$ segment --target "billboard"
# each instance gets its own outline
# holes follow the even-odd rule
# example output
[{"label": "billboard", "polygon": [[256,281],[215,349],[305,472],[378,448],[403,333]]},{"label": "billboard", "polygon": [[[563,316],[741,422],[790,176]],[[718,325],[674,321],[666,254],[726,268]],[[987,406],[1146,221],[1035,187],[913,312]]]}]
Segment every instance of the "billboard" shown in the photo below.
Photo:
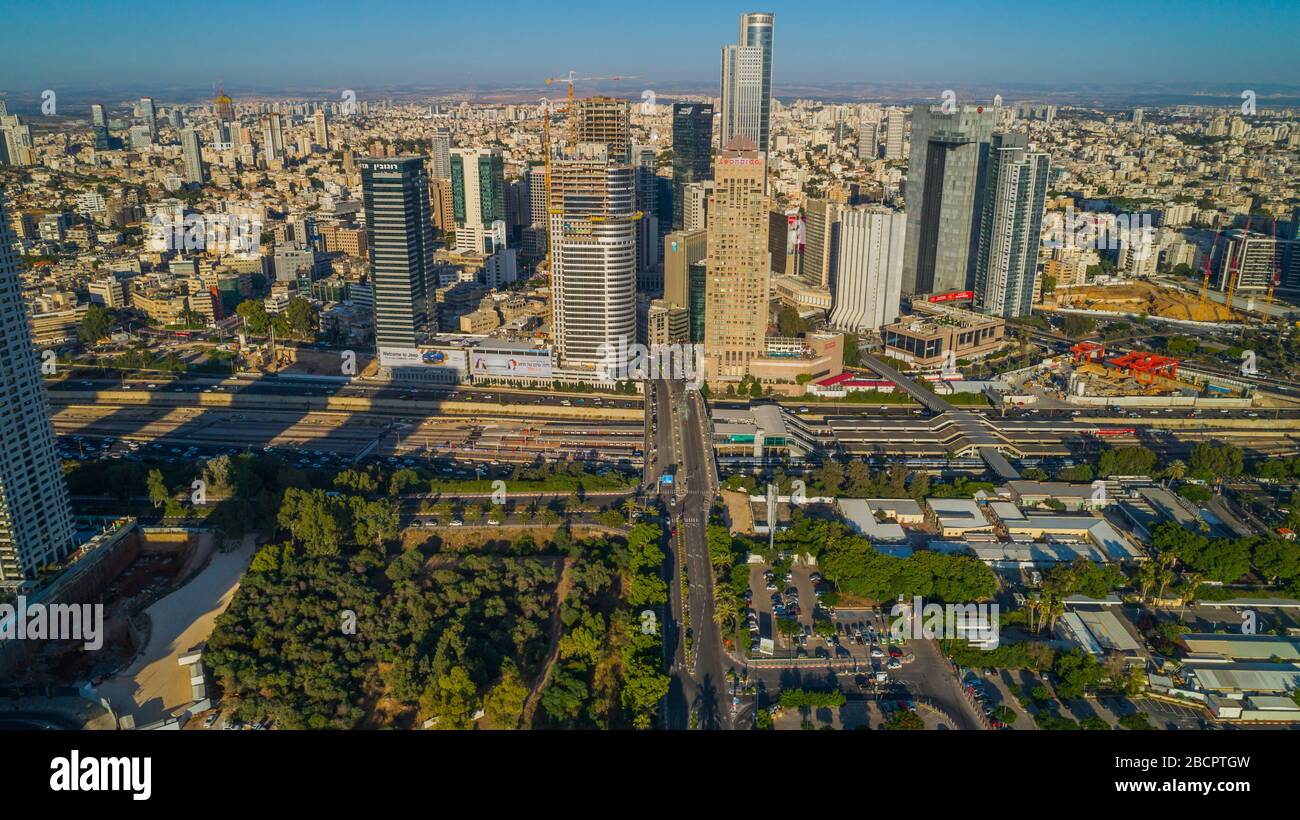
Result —
[{"label": "billboard", "polygon": [[797,210],[787,213],[787,243],[786,254],[791,255],[798,253],[803,253],[806,243],[806,229],[804,219]]},{"label": "billboard", "polygon": [[399,367],[408,368],[423,367],[455,370],[462,375],[468,373],[467,355],[464,350],[449,349],[428,349],[380,347],[380,364],[384,367]]},{"label": "billboard", "polygon": [[973,291],[959,291],[933,295],[929,297],[928,301],[932,303],[940,303],[954,301],[971,301],[974,297]]},{"label": "billboard", "polygon": [[507,377],[530,377],[549,378],[553,374],[549,350],[539,349],[534,350],[500,351],[474,350],[470,355],[472,374],[476,376]]}]

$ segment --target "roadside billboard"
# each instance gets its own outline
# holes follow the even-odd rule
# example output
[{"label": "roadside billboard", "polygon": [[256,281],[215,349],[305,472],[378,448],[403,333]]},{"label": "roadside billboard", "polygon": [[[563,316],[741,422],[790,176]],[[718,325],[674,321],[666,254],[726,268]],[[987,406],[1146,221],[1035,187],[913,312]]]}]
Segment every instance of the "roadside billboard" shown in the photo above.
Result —
[{"label": "roadside billboard", "polygon": [[470,355],[472,374],[476,376],[505,377],[527,377],[548,378],[552,376],[552,368],[549,351],[544,349],[532,350],[500,351],[474,350]]}]

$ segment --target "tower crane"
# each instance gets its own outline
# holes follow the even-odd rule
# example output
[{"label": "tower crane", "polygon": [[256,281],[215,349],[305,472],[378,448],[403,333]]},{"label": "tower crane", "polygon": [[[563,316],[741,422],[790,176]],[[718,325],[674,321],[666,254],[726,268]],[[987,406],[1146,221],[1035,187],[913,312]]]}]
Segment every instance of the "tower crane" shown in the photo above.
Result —
[{"label": "tower crane", "polygon": [[[1240,275],[1240,259],[1235,257],[1229,260],[1230,266],[1227,283],[1226,302],[1231,319],[1235,295]],[[1252,217],[1248,216],[1244,230],[1243,242],[1241,246],[1240,256],[1244,256],[1246,246],[1245,241],[1249,234]]]},{"label": "tower crane", "polygon": [[635,76],[577,76],[575,71],[570,70],[567,77],[546,78],[544,82],[548,85],[564,82],[567,86],[565,114],[569,117],[569,132],[570,143],[574,142],[575,134],[574,101],[574,82],[611,81],[617,82],[622,80],[639,79]]},{"label": "tower crane", "polygon": [[[1211,274],[1211,264],[1214,253],[1218,246],[1219,238],[1222,232],[1221,228],[1216,232],[1209,251],[1205,258],[1203,280],[1201,288],[1198,309],[1198,315],[1204,315],[1206,305]],[[1229,305],[1229,318],[1231,315],[1231,308]]]}]

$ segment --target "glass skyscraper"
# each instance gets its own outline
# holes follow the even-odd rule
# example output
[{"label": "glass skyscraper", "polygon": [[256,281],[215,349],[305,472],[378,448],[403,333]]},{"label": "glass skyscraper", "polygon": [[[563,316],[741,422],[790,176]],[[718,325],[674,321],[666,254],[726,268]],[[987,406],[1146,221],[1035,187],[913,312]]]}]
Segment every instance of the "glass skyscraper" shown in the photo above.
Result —
[{"label": "glass skyscraper", "polygon": [[428,177],[422,156],[396,158],[366,158],[361,161],[362,184],[368,247],[374,285],[376,346],[382,347],[411,349],[436,327],[430,311],[435,274],[433,269],[434,251]]},{"label": "glass skyscraper", "polygon": [[679,102],[673,104],[673,177],[672,230],[681,230],[683,226],[684,185],[712,178],[712,136],[714,109],[713,103]]},{"label": "glass skyscraper", "polygon": [[982,106],[961,106],[946,115],[939,106],[919,105],[913,109],[911,146],[906,188],[907,223],[902,292],[906,295],[939,293],[972,289],[978,223],[977,212],[981,205],[990,138],[995,121],[994,109]]}]

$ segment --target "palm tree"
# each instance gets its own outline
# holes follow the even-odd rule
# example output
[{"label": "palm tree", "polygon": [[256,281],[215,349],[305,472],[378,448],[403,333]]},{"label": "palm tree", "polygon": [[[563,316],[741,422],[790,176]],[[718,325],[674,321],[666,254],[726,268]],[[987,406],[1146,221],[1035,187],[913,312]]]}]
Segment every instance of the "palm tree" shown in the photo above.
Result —
[{"label": "palm tree", "polygon": [[634,498],[627,498],[622,505],[622,509],[629,522],[632,520],[633,514],[635,512],[639,509],[639,505]]},{"label": "palm tree", "polygon": [[1168,464],[1165,470],[1166,476],[1171,479],[1178,480],[1182,479],[1185,475],[1187,470],[1186,464],[1180,460],[1174,460]]},{"label": "palm tree", "polygon": [[1195,572],[1185,574],[1186,585],[1180,595],[1180,621],[1183,617],[1187,604],[1195,599],[1199,585],[1203,579],[1202,574]]},{"label": "palm tree", "polygon": [[1159,568],[1155,562],[1151,561],[1146,561],[1140,567],[1138,573],[1138,578],[1140,594],[1143,601],[1147,601],[1158,582]]},{"label": "palm tree", "polygon": [[1031,632],[1039,631],[1036,625],[1036,616],[1041,606],[1041,602],[1037,594],[1026,600],[1026,608],[1028,612],[1027,620],[1027,624]]}]

